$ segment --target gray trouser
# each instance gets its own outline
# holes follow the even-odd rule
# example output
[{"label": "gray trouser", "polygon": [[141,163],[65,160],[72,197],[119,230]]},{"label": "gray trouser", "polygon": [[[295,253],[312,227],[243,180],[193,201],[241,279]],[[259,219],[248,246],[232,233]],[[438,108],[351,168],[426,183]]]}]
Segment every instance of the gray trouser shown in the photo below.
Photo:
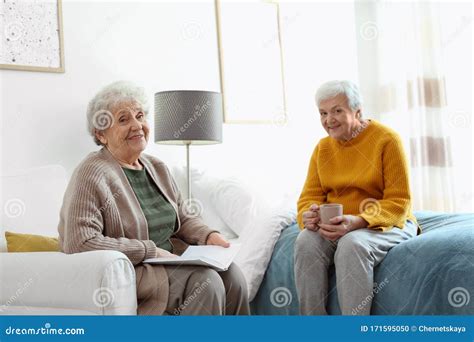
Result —
[{"label": "gray trouser", "polygon": [[380,263],[391,248],[399,243],[417,235],[417,225],[408,220],[403,229],[395,227],[385,232],[369,229],[359,229],[351,232],[334,242],[325,239],[319,233],[305,229],[299,233],[295,245],[295,281],[300,304],[300,313],[304,315],[327,315],[326,309],[328,293],[328,268],[334,263],[336,272],[336,282],[339,305],[343,315],[369,315],[373,296],[373,268]]},{"label": "gray trouser", "polygon": [[211,268],[200,266],[166,266],[165,268],[168,274],[169,282],[169,296],[167,308],[164,315],[249,315],[250,311],[248,298],[248,294],[246,281],[239,267],[232,263],[228,270],[223,272],[217,272]]}]

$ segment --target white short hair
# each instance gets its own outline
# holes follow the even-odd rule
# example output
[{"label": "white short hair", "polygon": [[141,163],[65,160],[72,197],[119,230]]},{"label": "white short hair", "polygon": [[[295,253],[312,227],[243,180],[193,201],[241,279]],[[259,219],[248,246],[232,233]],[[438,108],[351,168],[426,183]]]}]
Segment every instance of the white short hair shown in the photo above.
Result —
[{"label": "white short hair", "polygon": [[335,80],[324,83],[320,86],[315,95],[316,104],[319,108],[321,102],[330,98],[332,98],[340,94],[344,94],[348,100],[348,104],[352,111],[357,111],[355,110],[361,109],[362,103],[362,98],[358,86],[354,83],[350,81],[344,80]]},{"label": "white short hair", "polygon": [[97,130],[105,129],[110,126],[113,117],[111,117],[111,110],[119,104],[126,101],[138,102],[147,116],[149,107],[147,95],[144,88],[140,87],[129,81],[117,81],[106,86],[99,91],[89,102],[87,110],[87,125],[88,131],[92,136],[96,145],[103,145],[97,138],[95,134]]}]

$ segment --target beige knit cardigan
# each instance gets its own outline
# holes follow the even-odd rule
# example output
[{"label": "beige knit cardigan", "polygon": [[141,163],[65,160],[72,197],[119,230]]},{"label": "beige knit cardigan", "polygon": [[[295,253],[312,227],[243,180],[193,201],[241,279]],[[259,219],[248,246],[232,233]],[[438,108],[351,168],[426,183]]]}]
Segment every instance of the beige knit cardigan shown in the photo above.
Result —
[{"label": "beige knit cardigan", "polygon": [[[143,259],[155,257],[157,245],[149,238],[147,221],[133,190],[121,166],[104,146],[100,151],[90,153],[78,166],[74,171],[64,196],[63,203],[60,214],[60,222],[58,227],[60,248],[65,253],[76,253],[95,250],[115,250],[124,253],[131,261],[135,267],[137,289],[138,315],[162,315],[167,306],[169,291],[168,277],[164,267],[160,265],[142,264]],[[185,250],[188,244],[205,244],[209,234],[214,231],[204,224],[200,218],[184,214],[189,212],[177,186],[165,164],[157,158],[142,153],[139,159],[158,187],[177,212],[178,228],[171,241],[173,245],[173,253],[180,254]]]}]

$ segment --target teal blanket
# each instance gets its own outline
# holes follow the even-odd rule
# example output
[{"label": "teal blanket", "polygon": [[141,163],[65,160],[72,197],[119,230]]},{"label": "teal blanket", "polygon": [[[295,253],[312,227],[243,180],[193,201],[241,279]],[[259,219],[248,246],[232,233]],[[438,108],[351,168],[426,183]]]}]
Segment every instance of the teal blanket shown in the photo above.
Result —
[{"label": "teal blanket", "polygon": [[[378,315],[474,315],[474,283],[474,214],[447,214],[432,212],[414,212],[423,230],[422,234],[392,248],[385,258],[375,269],[374,277],[377,284],[384,282],[384,286],[374,297],[371,314]],[[284,229],[276,245],[268,268],[258,293],[251,304],[253,315],[298,315],[298,301],[294,281],[293,267],[294,243],[299,232],[297,225],[293,224]],[[327,310],[331,314],[340,314],[337,298],[336,282],[334,268],[330,269],[330,291]]]}]

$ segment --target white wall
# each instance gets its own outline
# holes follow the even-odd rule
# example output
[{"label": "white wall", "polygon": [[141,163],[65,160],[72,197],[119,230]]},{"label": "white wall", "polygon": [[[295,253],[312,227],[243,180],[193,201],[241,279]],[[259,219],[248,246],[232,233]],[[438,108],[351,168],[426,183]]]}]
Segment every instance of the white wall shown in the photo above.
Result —
[{"label": "white wall", "polygon": [[[88,101],[100,87],[118,79],[128,79],[138,83],[146,88],[152,101],[154,92],[175,89],[197,89],[219,91],[217,48],[213,1],[197,2],[151,2],[143,3],[121,2],[82,2],[63,0],[65,59],[66,73],[60,74],[0,70],[1,119],[3,123],[1,133],[2,153],[1,174],[12,174],[21,170],[51,164],[63,165],[69,175],[86,153],[97,149],[86,131],[85,109]],[[289,193],[296,198],[304,180],[310,155],[317,141],[324,135],[314,106],[313,95],[318,85],[327,80],[337,78],[356,79],[356,55],[354,31],[353,5],[349,3],[289,3],[281,4],[289,123],[286,127],[267,125],[224,125],[224,144],[212,146],[199,146],[192,148],[192,165],[215,170],[222,174],[236,174],[278,196]],[[157,156],[169,164],[184,164],[184,147],[157,145],[150,141],[147,152]]]},{"label": "white wall", "polygon": [[[106,84],[119,79],[130,79],[144,86],[152,97],[154,92],[167,89],[179,88],[218,89],[217,55],[215,51],[215,36],[212,4],[185,4],[113,2],[108,3],[64,1],[63,10],[66,73],[58,74],[11,71],[0,71],[3,88],[2,117],[5,121],[1,137],[5,144],[2,155],[9,162],[3,162],[2,169],[7,170],[54,163],[62,164],[69,172],[90,151],[96,148],[85,129],[85,111],[87,103],[97,90]],[[194,39],[186,35],[186,27],[195,23],[199,24],[200,34]]]}]

